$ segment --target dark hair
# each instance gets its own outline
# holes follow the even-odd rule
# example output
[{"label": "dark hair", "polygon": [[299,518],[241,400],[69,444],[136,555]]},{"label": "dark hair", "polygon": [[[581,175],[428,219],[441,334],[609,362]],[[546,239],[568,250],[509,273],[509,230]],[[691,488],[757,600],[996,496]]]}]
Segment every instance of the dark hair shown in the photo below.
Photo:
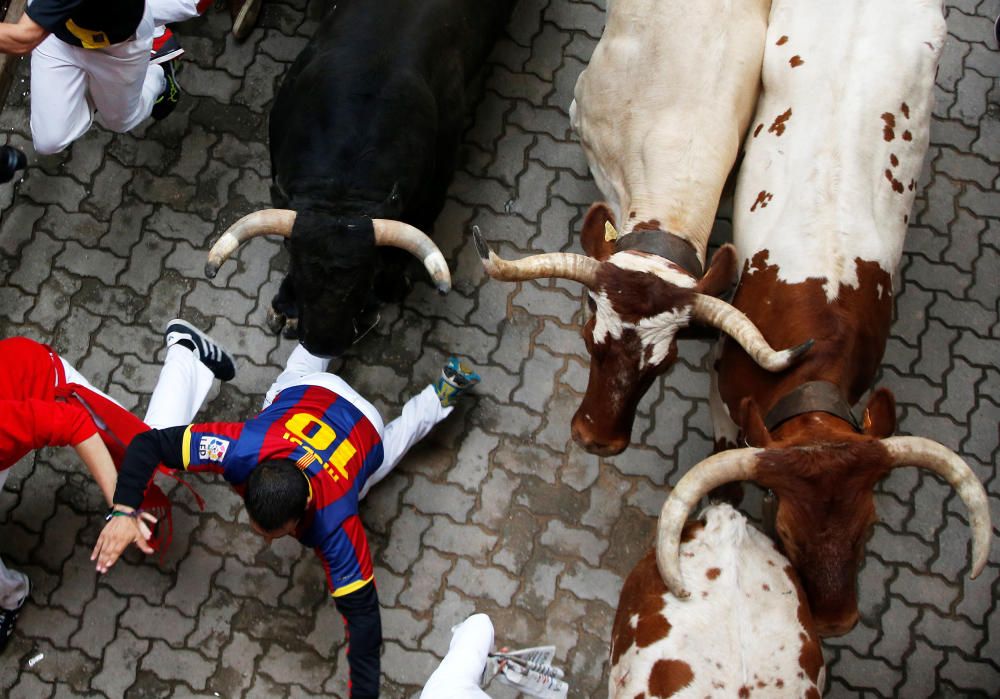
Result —
[{"label": "dark hair", "polygon": [[286,458],[261,462],[252,472],[246,483],[244,499],[248,514],[253,521],[265,531],[275,531],[290,521],[300,519],[304,514],[309,490],[306,478],[300,471],[296,463]]}]

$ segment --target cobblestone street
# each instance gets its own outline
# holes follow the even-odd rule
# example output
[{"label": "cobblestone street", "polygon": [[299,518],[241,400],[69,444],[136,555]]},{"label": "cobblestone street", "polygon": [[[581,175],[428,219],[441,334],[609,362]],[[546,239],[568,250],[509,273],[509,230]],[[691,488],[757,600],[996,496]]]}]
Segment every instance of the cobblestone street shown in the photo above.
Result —
[{"label": "cobblestone street", "polygon": [[[381,326],[333,368],[391,419],[454,351],[474,363],[484,379],[473,395],[362,502],[362,515],[374,553],[383,624],[383,697],[414,697],[448,648],[451,627],[476,610],[492,615],[499,645],[555,644],[575,698],[606,696],[610,631],[622,582],[650,545],[667,487],[712,449],[706,340],[682,340],[676,368],[649,391],[639,410],[631,449],[612,459],[588,455],[570,440],[569,422],[587,385],[588,356],[579,329],[589,314],[580,285],[563,281],[504,283],[487,280],[472,240],[475,224],[506,258],[544,251],[578,251],[582,215],[599,196],[567,117],[574,86],[602,33],[605,0],[521,0],[485,71],[485,93],[469,124],[449,198],[432,236],[449,260],[456,288],[441,298],[421,273],[404,303],[383,308]],[[0,186],[0,337],[24,335],[50,344],[95,384],[141,415],[159,373],[165,321],[180,316],[205,329],[238,356],[238,377],[213,393],[198,419],[241,420],[253,415],[294,344],[265,330],[265,311],[289,263],[274,239],[255,239],[210,282],[202,272],[208,247],[232,221],[270,204],[267,114],[278,83],[330,4],[319,0],[266,0],[258,27],[244,44],[232,41],[228,13],[218,8],[175,29],[186,50],[179,78],[186,95],[170,118],[122,136],[95,127],[61,156],[41,158],[30,149],[27,61],[23,61],[0,120],[4,140],[28,152],[30,167],[19,184]],[[98,490],[71,449],[46,449],[16,465],[0,498],[0,554],[32,579],[32,594],[0,664],[0,697],[345,697],[347,680],[344,632],[315,555],[288,537],[269,546],[252,532],[239,499],[219,477],[187,476],[207,504],[203,513],[185,488],[163,482],[175,501],[173,544],[163,561],[132,554],[103,578],[88,559],[106,511]],[[1000,367],[1000,54],[991,35],[1000,0],[948,1],[948,39],[938,74],[931,142],[897,283],[896,311],[879,383],[896,393],[900,433],[930,437],[961,453],[989,491],[995,539],[1000,533]],[[861,621],[851,634],[825,642],[829,697],[1000,697],[1000,543],[979,579],[969,580],[969,527],[963,502],[945,482],[917,469],[899,469],[881,483],[875,500],[879,516],[859,580]],[[495,681],[487,691],[494,697],[518,697]],[[750,492],[745,504],[756,517],[760,493]],[[729,237],[729,224],[720,219],[717,240]]]}]

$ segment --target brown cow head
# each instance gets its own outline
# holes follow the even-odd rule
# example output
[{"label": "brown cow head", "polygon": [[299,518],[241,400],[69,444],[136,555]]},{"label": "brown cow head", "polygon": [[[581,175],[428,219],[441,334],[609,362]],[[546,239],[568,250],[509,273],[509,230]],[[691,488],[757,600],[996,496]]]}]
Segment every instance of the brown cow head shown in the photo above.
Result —
[{"label": "brown cow head", "polygon": [[677,356],[676,335],[693,322],[719,328],[734,338],[763,367],[775,372],[785,369],[810,347],[811,341],[781,352],[773,350],[744,315],[714,296],[727,290],[735,278],[735,254],[731,245],[722,246],[700,281],[680,266],[662,257],[632,250],[615,252],[614,241],[604,234],[612,217],[606,204],[594,204],[585,218],[582,239],[587,255],[551,252],[511,263],[498,257],[476,232],[477,245],[487,273],[494,278],[511,281],[556,277],[579,281],[588,288],[592,316],[581,331],[592,360],[587,392],[572,422],[572,437],[590,452],[605,456],[620,453],[629,443],[637,405],[656,377],[671,368]]},{"label": "brown cow head", "polygon": [[865,414],[864,431],[857,435],[844,421],[824,413],[808,413],[792,419],[769,434],[754,403],[745,400],[742,406],[744,429],[748,442],[764,448],[733,449],[715,454],[688,471],[671,494],[661,513],[658,562],[667,586],[681,597],[684,590],[676,555],[681,526],[699,499],[717,486],[748,479],[774,491],[779,501],[775,527],[785,552],[802,579],[819,632],[827,637],[849,632],[858,618],[856,579],[865,544],[876,518],[872,491],[879,480],[895,467],[915,466],[936,472],[956,489],[969,510],[973,542],[972,578],[979,574],[987,561],[991,534],[990,514],[985,491],[971,468],[956,453],[933,441],[917,437],[889,437],[894,428],[894,401],[887,389],[874,392]]}]

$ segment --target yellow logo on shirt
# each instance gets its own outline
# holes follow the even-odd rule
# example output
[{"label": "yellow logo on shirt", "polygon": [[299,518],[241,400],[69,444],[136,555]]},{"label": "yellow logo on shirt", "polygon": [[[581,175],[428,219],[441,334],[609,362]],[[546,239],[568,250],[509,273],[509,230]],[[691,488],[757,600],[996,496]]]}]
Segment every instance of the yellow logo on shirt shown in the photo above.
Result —
[{"label": "yellow logo on shirt", "polygon": [[337,482],[342,478],[347,479],[351,478],[345,466],[358,451],[346,438],[339,444],[328,461],[324,461],[317,452],[323,451],[329,448],[337,438],[336,432],[328,425],[309,413],[296,413],[284,424],[288,431],[283,434],[282,438],[302,447],[306,452],[297,462],[298,467],[303,470],[315,462],[320,462],[324,470]]}]

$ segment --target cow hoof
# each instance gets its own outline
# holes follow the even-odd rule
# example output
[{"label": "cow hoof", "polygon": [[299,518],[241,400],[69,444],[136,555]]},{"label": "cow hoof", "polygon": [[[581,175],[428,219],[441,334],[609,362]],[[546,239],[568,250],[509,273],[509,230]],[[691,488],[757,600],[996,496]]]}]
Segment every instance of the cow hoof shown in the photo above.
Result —
[{"label": "cow hoof", "polygon": [[299,339],[299,335],[297,330],[298,326],[298,318],[289,318],[285,323],[282,335],[285,339],[294,340]]},{"label": "cow hoof", "polygon": [[285,326],[288,318],[283,314],[269,307],[266,316],[266,324],[271,333],[276,335],[280,333]]}]

